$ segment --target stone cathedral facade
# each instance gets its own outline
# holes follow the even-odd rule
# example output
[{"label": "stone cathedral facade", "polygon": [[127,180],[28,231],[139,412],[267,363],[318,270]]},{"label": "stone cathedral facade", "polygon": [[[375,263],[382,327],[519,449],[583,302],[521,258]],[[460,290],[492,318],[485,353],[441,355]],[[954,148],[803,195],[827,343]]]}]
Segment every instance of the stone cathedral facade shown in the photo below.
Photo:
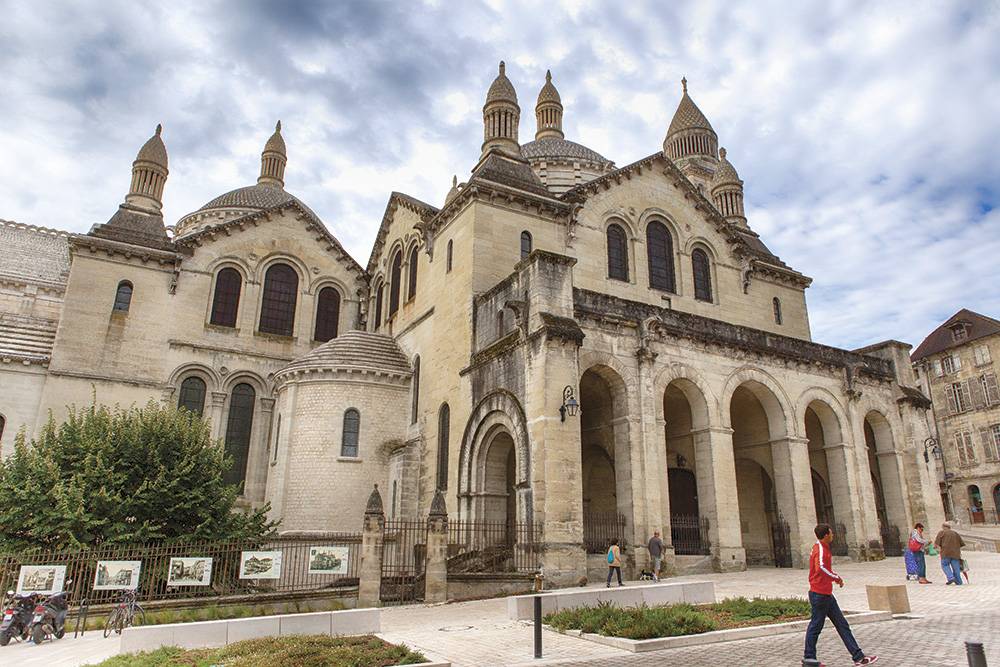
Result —
[{"label": "stone cathedral facade", "polygon": [[[564,136],[562,100],[549,75],[537,96],[535,139],[522,141],[518,96],[501,63],[483,106],[484,140],[470,175],[434,204],[392,192],[366,266],[354,260],[309,207],[285,189],[286,145],[279,125],[264,147],[258,183],[227,192],[168,226],[160,213],[169,162],[159,126],[134,160],[129,194],[107,222],[81,234],[0,222],[0,408],[3,451],[9,454],[16,430],[31,432],[70,404],[164,402],[204,414],[234,460],[230,475],[248,505],[267,503],[287,531],[358,530],[371,487],[378,483],[389,517],[423,518],[439,488],[452,518],[538,524],[543,529],[545,576],[557,583],[576,582],[585,571],[595,517],[618,516],[627,542],[640,545],[657,529],[673,545],[672,523],[703,527],[701,549],[668,547],[667,566],[736,569],[777,559],[776,529],[784,525],[792,563],[804,564],[818,519],[839,525],[851,557],[878,557],[894,526],[905,540],[910,525],[942,519],[935,472],[922,458],[929,403],[916,386],[904,344],[892,341],[852,352],[811,342],[805,295],[811,280],[771,253],[744,213],[742,181],[708,120],[684,88],[661,148],[623,167]],[[634,563],[645,563],[644,549],[632,549]]]}]

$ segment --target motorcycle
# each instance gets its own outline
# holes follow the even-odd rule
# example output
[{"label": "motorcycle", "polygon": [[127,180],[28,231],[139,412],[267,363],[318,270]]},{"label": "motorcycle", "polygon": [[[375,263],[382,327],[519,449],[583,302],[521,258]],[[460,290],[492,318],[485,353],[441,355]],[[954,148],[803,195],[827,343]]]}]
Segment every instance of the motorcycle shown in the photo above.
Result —
[{"label": "motorcycle", "polygon": [[[46,638],[53,637],[58,640],[65,635],[65,624],[69,609],[66,591],[61,591],[51,595],[43,602],[36,604],[30,628],[30,635],[36,645],[40,645]],[[67,580],[64,585],[69,585],[73,580]]]},{"label": "motorcycle", "polygon": [[3,620],[0,624],[0,646],[7,646],[12,638],[17,638],[25,641],[29,636],[29,628],[37,599],[34,594],[21,594],[15,595],[13,591],[7,591],[7,603],[3,605]]}]

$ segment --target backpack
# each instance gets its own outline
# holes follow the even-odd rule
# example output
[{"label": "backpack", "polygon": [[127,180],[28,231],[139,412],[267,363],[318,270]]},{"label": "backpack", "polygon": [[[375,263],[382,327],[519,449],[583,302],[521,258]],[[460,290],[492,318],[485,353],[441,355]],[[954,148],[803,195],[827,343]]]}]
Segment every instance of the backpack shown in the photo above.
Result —
[{"label": "backpack", "polygon": [[609,549],[607,555],[607,560],[608,564],[612,564],[615,560],[613,551],[613,547]]}]

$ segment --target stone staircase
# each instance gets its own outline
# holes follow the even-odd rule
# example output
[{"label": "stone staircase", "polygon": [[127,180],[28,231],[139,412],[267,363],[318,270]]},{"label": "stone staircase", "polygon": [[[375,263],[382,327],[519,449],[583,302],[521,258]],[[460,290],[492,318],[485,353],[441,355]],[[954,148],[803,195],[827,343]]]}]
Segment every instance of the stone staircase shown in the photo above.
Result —
[{"label": "stone staircase", "polygon": [[53,320],[9,313],[0,313],[0,361],[13,360],[20,360],[39,363],[44,363],[49,360],[56,335],[57,322]]}]

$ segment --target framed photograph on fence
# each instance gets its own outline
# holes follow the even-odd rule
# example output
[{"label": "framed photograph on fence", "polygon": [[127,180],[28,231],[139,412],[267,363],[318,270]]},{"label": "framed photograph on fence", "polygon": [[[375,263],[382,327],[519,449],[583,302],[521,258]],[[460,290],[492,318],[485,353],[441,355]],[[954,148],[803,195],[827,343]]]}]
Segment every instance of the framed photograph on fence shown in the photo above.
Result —
[{"label": "framed photograph on fence", "polygon": [[167,586],[173,587],[186,586],[209,586],[211,581],[212,558],[206,557],[174,557],[170,559],[168,574]]},{"label": "framed photograph on fence", "polygon": [[241,555],[239,579],[279,579],[281,573],[282,551],[242,551]]},{"label": "framed photograph on fence", "polygon": [[347,574],[348,570],[349,548],[344,546],[310,546],[309,551],[309,561],[308,574]]},{"label": "framed photograph on fence", "polygon": [[66,565],[23,565],[20,569],[16,593],[20,594],[35,593],[49,595],[63,590],[66,574]]},{"label": "framed photograph on fence", "polygon": [[97,561],[93,590],[137,590],[141,565],[141,561]]}]

